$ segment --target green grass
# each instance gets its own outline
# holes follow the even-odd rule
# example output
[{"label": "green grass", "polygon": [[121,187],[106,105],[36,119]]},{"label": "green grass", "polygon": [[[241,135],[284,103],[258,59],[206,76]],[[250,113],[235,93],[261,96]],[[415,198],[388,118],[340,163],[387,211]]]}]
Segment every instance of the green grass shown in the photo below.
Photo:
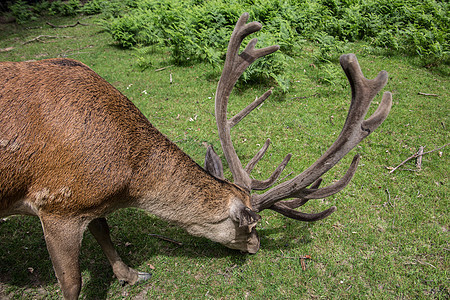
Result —
[{"label": "green grass", "polygon": [[[393,92],[394,105],[388,118],[380,128],[363,142],[323,178],[328,183],[343,175],[355,152],[362,155],[359,169],[349,186],[340,193],[324,200],[310,201],[303,210],[310,212],[321,210],[335,204],[338,210],[327,219],[309,224],[287,219],[271,211],[264,211],[258,228],[261,238],[261,250],[255,255],[245,255],[205,239],[192,237],[180,229],[138,210],[125,209],[108,216],[114,242],[124,261],[137,270],[153,272],[152,280],[139,285],[120,287],[106,259],[90,234],[86,233],[80,257],[83,277],[82,297],[86,299],[158,298],[181,299],[211,299],[390,298],[448,299],[450,295],[449,285],[450,256],[449,233],[449,147],[424,156],[422,170],[416,172],[415,161],[411,160],[391,175],[388,170],[415,153],[421,145],[427,152],[450,142],[449,91],[448,65],[435,69],[425,69],[413,59],[400,56],[387,57],[377,55],[362,43],[346,44],[346,50],[357,55],[366,77],[373,78],[382,69],[389,71],[390,79],[385,89]],[[66,56],[82,61],[125,94],[139,107],[152,123],[202,165],[206,141],[219,149],[214,120],[214,94],[220,71],[203,64],[181,67],[173,66],[157,73],[155,69],[172,65],[168,53],[156,49],[153,55],[154,66],[143,71],[138,68],[134,50],[124,50],[114,45],[110,37],[97,26],[81,26],[55,30],[44,24],[46,20],[56,24],[73,24],[79,19],[54,17],[20,25],[0,23],[0,49],[14,47],[11,51],[0,52],[0,61],[15,61]],[[254,171],[255,178],[266,178],[288,152],[295,154],[283,174],[299,173],[316,160],[336,138],[344,122],[350,101],[350,88],[338,64],[319,64],[313,59],[317,50],[314,44],[306,43],[286,74],[292,85],[287,94],[278,93],[250,115],[233,130],[234,143],[243,162],[248,161],[269,136],[273,142],[272,147]],[[38,218],[19,216],[9,218],[0,225],[0,299],[60,298],[61,294],[46,249]],[[236,112],[270,87],[270,82],[236,88],[230,104],[230,112]],[[40,35],[69,36],[37,42],[22,44]],[[182,247],[148,235],[158,234],[183,242]],[[304,254],[312,257],[306,261],[306,270],[302,270],[300,259]],[[97,17],[85,17],[80,22],[94,24]],[[419,92],[440,95],[436,97],[421,96]],[[168,82],[172,73],[173,83]]]}]

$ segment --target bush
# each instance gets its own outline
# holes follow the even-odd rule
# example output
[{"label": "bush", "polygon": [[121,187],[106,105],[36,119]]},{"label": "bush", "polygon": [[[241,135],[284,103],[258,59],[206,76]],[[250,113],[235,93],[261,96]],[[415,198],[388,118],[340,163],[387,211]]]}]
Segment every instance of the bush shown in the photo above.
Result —
[{"label": "bush", "polygon": [[207,1],[193,0],[189,1],[167,0],[128,0],[126,4],[129,10],[126,15],[108,20],[103,23],[114,39],[124,47],[156,45],[168,47],[175,63],[180,64],[196,61],[206,61],[216,66],[221,65],[231,31],[241,13],[247,10],[252,18],[264,24],[263,30],[255,35],[262,41],[257,45],[280,44],[281,52],[258,61],[244,74],[243,79],[248,81],[263,77],[275,79],[285,90],[287,86],[281,76],[283,65],[289,61],[289,57],[297,53],[304,39],[315,41],[319,50],[315,56],[318,62],[337,61],[345,43],[362,40],[368,41],[372,46],[389,49],[403,54],[420,56],[425,63],[448,63],[449,51],[449,29],[448,2],[436,0],[308,0],[253,0],[231,1],[215,0]]},{"label": "bush", "polygon": [[51,3],[49,10],[50,14],[53,15],[72,16],[76,16],[74,15],[78,14],[78,10],[81,6],[81,4],[79,0],[70,0],[66,2],[61,1],[63,0],[59,0]]},{"label": "bush", "polygon": [[[78,13],[91,14],[103,13],[103,20],[101,24],[118,44],[125,48],[156,47],[164,47],[170,50],[172,60],[179,65],[203,60],[215,66],[222,66],[228,41],[236,21],[244,11],[249,12],[251,18],[264,24],[262,31],[253,35],[260,39],[258,47],[275,44],[280,45],[281,51],[257,61],[241,78],[245,81],[259,80],[263,78],[269,78],[278,82],[284,91],[288,88],[287,81],[283,79],[283,66],[290,61],[290,57],[297,54],[304,40],[314,41],[318,50],[315,54],[316,62],[336,62],[346,43],[356,41],[366,41],[374,50],[386,49],[388,54],[419,56],[425,65],[449,64],[450,60],[449,5],[448,1],[434,0],[231,0],[184,0],[90,0],[83,5],[77,0],[48,2],[44,1],[33,7],[21,0],[17,0],[10,8],[19,23],[32,19],[47,8],[50,13],[60,15],[73,15]],[[138,53],[140,65],[150,60],[144,57],[148,51]]]},{"label": "bush", "polygon": [[34,13],[33,12],[32,7],[22,0],[18,0],[13,4],[9,6],[9,8],[16,19],[16,22],[19,24],[25,23],[25,22],[36,19],[36,17]]}]

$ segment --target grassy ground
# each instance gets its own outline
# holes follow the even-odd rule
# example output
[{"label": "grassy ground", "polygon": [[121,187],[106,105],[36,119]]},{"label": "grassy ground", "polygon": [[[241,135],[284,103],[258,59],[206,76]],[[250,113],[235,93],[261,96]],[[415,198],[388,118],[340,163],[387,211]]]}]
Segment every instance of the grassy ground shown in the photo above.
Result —
[{"label": "grassy ground", "polygon": [[[385,89],[393,92],[394,104],[389,117],[377,131],[364,141],[324,178],[328,183],[343,175],[354,153],[362,154],[359,170],[347,188],[336,196],[306,204],[305,210],[312,213],[336,204],[338,211],[325,220],[310,224],[290,220],[270,211],[262,213],[263,218],[258,228],[261,238],[261,250],[255,255],[244,255],[204,239],[191,237],[183,231],[141,211],[126,208],[109,216],[113,239],[124,260],[135,269],[153,272],[152,280],[140,285],[120,287],[95,240],[87,233],[83,242],[81,260],[83,279],[82,297],[86,299],[158,299],[261,299],[336,298],[425,298],[448,299],[450,295],[449,272],[450,268],[449,219],[449,147],[428,154],[423,157],[422,170],[417,170],[413,159],[391,174],[390,169],[418,151],[419,145],[430,151],[450,142],[449,94],[450,84],[448,70],[426,69],[407,57],[389,57],[377,55],[362,43],[347,45],[348,52],[356,53],[366,77],[373,78],[382,69],[389,71],[390,79]],[[84,62],[131,99],[157,127],[197,161],[202,164],[206,141],[219,149],[213,115],[215,85],[221,72],[203,64],[183,67],[170,67],[156,73],[155,69],[172,65],[166,52],[154,51],[154,67],[141,71],[136,64],[135,51],[121,49],[114,45],[109,36],[94,24],[95,16],[79,20],[90,25],[54,29],[44,23],[49,20],[54,24],[73,24],[79,19],[63,18],[42,19],[25,25],[0,24],[0,49],[14,48],[0,52],[0,61],[70,57]],[[315,161],[335,139],[344,123],[350,100],[350,89],[343,73],[338,65],[321,65],[314,61],[314,44],[306,44],[288,71],[292,86],[287,95],[277,94],[244,120],[233,132],[236,149],[245,163],[269,136],[274,143],[267,156],[254,171],[255,177],[265,179],[288,152],[294,155],[284,174],[299,173]],[[51,266],[39,222],[36,218],[19,216],[9,218],[0,224],[0,299],[60,298],[61,294]],[[236,112],[271,86],[262,85],[242,86],[236,90],[230,104],[230,111]],[[155,238],[148,234],[162,235],[182,242],[182,246]],[[304,255],[311,255],[303,271],[300,258]],[[436,94],[438,97],[418,95],[418,93]],[[32,40],[41,35],[53,36]],[[173,83],[168,82],[171,73]]]}]

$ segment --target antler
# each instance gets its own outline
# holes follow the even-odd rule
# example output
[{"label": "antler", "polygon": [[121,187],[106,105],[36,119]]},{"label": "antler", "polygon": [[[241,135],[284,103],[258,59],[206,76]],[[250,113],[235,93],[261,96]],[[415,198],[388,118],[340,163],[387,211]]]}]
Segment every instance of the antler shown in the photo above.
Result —
[{"label": "antler", "polygon": [[221,143],[224,154],[233,175],[234,182],[249,191],[254,190],[264,190],[271,186],[277,179],[290,159],[291,155],[288,155],[267,181],[260,181],[252,179],[249,174],[255,165],[262,157],[266,151],[270,142],[269,138],[263,147],[248,164],[244,170],[232,143],[230,132],[231,128],[235,125],[271,95],[272,91],[270,89],[260,97],[254,101],[234,117],[229,120],[227,118],[227,110],[228,100],[232,90],[236,82],[249,65],[259,58],[272,53],[280,49],[277,45],[259,49],[254,48],[258,39],[252,39],[242,53],[238,55],[239,48],[244,38],[252,33],[260,30],[262,25],[257,22],[246,23],[249,17],[248,13],[244,13],[238,21],[232,34],[229,44],[223,71],[217,87],[215,101],[215,114]]},{"label": "antler", "polygon": [[[375,79],[369,80],[364,77],[354,53],[340,56],[340,63],[351,85],[352,99],[346,121],[340,134],[336,140],[322,156],[306,170],[292,179],[282,183],[262,194],[252,194],[252,205],[254,210],[258,212],[267,209],[272,209],[290,218],[306,221],[315,221],[326,217],[336,210],[335,206],[316,214],[308,214],[300,212],[294,209],[303,205],[309,200],[328,197],[342,190],[350,181],[356,171],[360,157],[356,154],[347,172],[339,181],[324,188],[319,188],[322,181],[321,176],[329,170],[352,149],[379,126],[386,118],[389,113],[392,103],[392,96],[390,92],[385,92],[378,108],[368,119],[364,120],[372,100],[385,85],[388,79],[387,72],[381,71]],[[227,119],[227,104],[232,89],[238,79],[249,65],[258,58],[277,51],[279,47],[273,46],[255,50],[256,39],[252,39],[242,53],[238,55],[239,47],[246,36],[261,29],[261,24],[254,22],[246,24],[249,15],[245,12],[239,19],[231,37],[223,72],[216,91],[216,120],[223,150],[233,176],[235,183],[250,191],[267,189],[275,182],[291,157],[289,153],[268,180],[258,181],[250,178],[250,172],[266,151],[270,143],[269,138],[263,147],[247,165],[244,169],[234,149],[231,139],[230,129],[271,95],[271,89],[265,93],[231,119]],[[292,200],[280,201],[289,198],[296,198]]]}]

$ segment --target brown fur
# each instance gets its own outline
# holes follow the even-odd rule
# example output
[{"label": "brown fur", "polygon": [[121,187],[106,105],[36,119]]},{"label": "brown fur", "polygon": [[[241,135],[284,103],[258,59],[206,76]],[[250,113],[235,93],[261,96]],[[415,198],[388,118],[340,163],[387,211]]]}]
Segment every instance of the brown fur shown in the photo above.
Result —
[{"label": "brown fur", "polygon": [[[104,216],[119,208],[132,206],[142,208],[164,219],[177,223],[193,234],[208,237],[232,248],[253,252],[259,247],[259,241],[252,227],[256,221],[253,216],[243,229],[239,225],[239,214],[247,214],[245,208],[250,206],[250,195],[233,184],[210,175],[150,124],[144,116],[125,96],[82,63],[68,59],[50,59],[36,62],[0,63],[0,216],[15,214],[33,214],[39,216],[43,225],[48,248],[65,298],[77,298],[79,291],[79,278],[78,255],[83,231],[88,227],[102,246],[110,261],[118,278],[133,283],[137,281],[138,273],[124,265],[113,250]],[[61,234],[67,239],[65,248],[60,245]],[[70,264],[65,265],[65,260],[70,260]]]}]

